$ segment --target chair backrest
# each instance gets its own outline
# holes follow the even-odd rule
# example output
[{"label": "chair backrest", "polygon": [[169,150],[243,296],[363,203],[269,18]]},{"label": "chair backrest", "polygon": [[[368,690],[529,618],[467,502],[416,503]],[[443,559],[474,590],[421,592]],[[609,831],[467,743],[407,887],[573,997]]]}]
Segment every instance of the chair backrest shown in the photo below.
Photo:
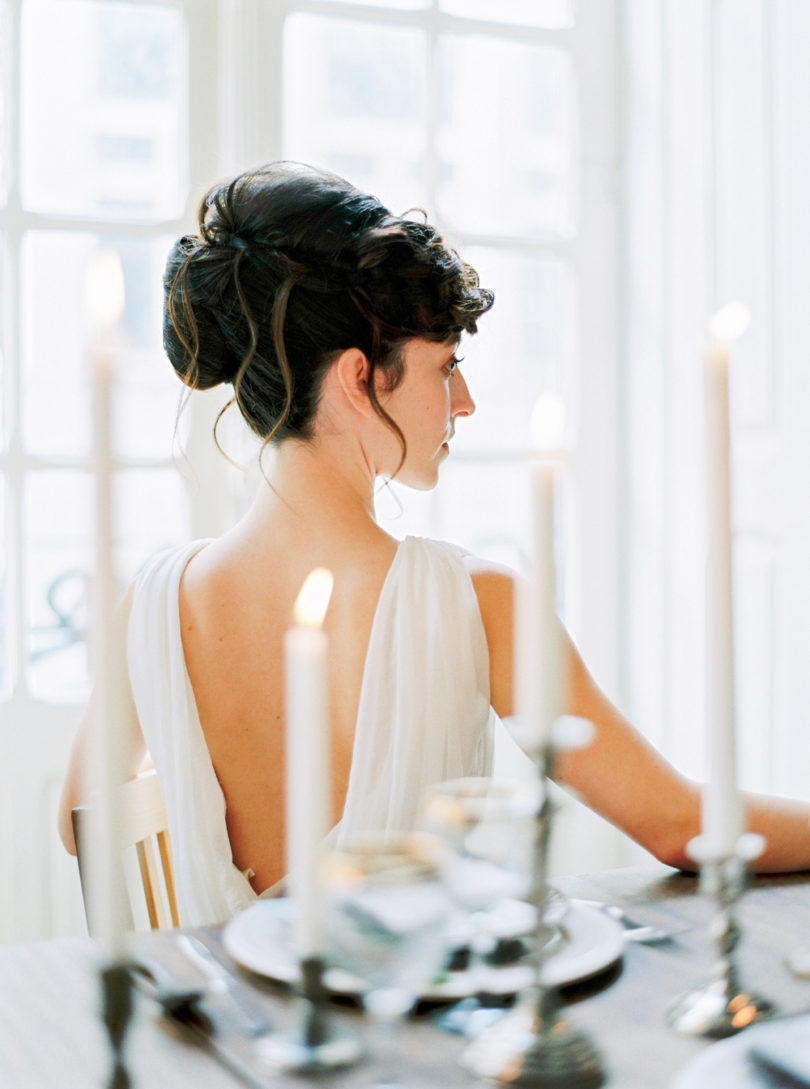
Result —
[{"label": "chair backrest", "polygon": [[[149,925],[153,930],[179,926],[166,813],[156,773],[153,769],[123,783],[120,789],[121,821],[121,852],[134,846]],[[86,865],[82,863],[82,845],[91,806],[82,804],[71,811],[85,912],[89,919]],[[130,924],[134,926],[133,917],[130,904]]]}]

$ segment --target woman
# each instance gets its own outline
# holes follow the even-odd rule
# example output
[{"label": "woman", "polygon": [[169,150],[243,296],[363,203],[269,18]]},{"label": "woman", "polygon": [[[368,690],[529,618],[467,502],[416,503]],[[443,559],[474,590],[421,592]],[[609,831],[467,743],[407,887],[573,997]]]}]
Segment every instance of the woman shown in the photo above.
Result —
[{"label": "woman", "polygon": [[[374,513],[375,480],[382,475],[423,490],[434,486],[457,425],[475,409],[455,353],[461,333],[471,334],[493,300],[473,272],[428,225],[394,217],[376,200],[338,178],[298,164],[278,163],[243,175],[209,190],[200,207],[198,236],[180,238],[168,259],[163,343],[185,384],[202,390],[227,381],[249,426],[274,449],[254,505],[224,537],[161,553],[146,567],[128,597],[128,664],[134,704],[131,725],[133,771],[147,753],[155,763],[167,805],[183,924],[226,919],[284,874],[284,769],[283,642],[295,597],[310,570],[325,565],[336,577],[328,614],[333,818],[341,830],[408,827],[416,820],[421,790],[435,780],[490,771],[490,740],[498,718],[511,714],[513,578],[446,544],[411,538],[399,544],[378,526]],[[667,864],[689,866],[684,847],[699,828],[699,790],[675,771],[627,724],[596,687],[568,641],[568,711],[596,724],[594,744],[560,756],[559,779]],[[809,806],[781,801],[749,798],[750,826],[769,839],[762,869],[810,868]],[[60,828],[65,845],[74,851],[69,812],[77,800],[84,726],[77,736],[61,803]]]}]

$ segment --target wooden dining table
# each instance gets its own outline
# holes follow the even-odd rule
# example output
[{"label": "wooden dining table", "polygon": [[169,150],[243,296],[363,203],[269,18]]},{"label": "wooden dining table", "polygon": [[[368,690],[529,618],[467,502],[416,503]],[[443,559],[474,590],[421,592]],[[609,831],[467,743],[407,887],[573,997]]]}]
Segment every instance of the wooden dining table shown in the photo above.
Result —
[{"label": "wooden dining table", "polygon": [[[553,882],[567,897],[618,904],[636,921],[677,931],[671,939],[650,944],[629,941],[621,960],[602,973],[563,990],[563,1017],[588,1034],[603,1058],[606,1085],[618,1089],[663,1089],[713,1041],[678,1034],[667,1023],[667,1009],[678,996],[709,979],[718,955],[709,933],[716,907],[694,877],[654,865],[564,878]],[[99,954],[95,943],[84,937],[0,946],[0,1085],[5,1089],[98,1089],[107,1085],[110,1047],[99,1017]],[[793,976],[784,962],[787,954],[810,943],[810,875],[780,875],[755,878],[737,905],[742,933],[738,958],[743,984],[766,995],[784,1015],[810,1010],[810,981]],[[171,1024],[148,994],[138,992],[126,1042],[125,1056],[134,1089],[233,1089],[241,1082],[201,1046]],[[417,1011],[403,1026],[399,1039],[403,1084],[414,1089],[453,1089],[480,1084],[458,1061],[467,1041],[437,1029],[429,1009]],[[373,1084],[374,1059],[317,1077],[268,1073],[267,1085],[286,1089],[310,1085],[355,1089]],[[276,1030],[295,1025],[300,1010],[295,999],[285,988],[234,966],[242,979],[248,981]],[[334,1024],[368,1037],[368,1021],[355,1006],[333,1003],[330,1009]],[[138,936],[137,946],[158,958],[172,946],[173,931]],[[219,951],[220,929],[210,927],[200,932],[210,946]]]}]

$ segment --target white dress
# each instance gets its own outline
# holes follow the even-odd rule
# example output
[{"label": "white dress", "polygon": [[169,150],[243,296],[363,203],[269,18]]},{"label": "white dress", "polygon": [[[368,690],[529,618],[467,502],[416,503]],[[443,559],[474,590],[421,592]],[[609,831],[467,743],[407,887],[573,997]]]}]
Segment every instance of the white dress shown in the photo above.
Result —
[{"label": "white dress", "polygon": [[[485,775],[491,772],[493,730],[497,719],[490,705],[488,647],[465,552],[453,545],[409,536],[399,545],[381,591],[372,626],[362,683],[346,803],[336,834],[337,843],[355,831],[407,829],[415,824],[423,791],[434,782],[465,775]],[[257,899],[248,879],[233,863],[225,818],[225,801],[206,745],[184,659],[179,622],[179,582],[188,561],[208,542],[201,541],[159,553],[146,565],[136,581],[128,630],[128,664],[132,691],[145,741],[155,764],[167,810],[172,847],[180,923],[187,927],[224,921]]]}]

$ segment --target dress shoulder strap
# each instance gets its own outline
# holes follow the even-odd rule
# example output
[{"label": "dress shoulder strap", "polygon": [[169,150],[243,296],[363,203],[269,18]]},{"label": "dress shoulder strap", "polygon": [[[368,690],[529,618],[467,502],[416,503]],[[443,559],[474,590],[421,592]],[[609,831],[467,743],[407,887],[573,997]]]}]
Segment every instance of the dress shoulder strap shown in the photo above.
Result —
[{"label": "dress shoulder strap", "polygon": [[491,718],[488,651],[478,603],[461,548],[438,541],[411,537],[402,542],[382,589],[371,631],[362,684],[349,784],[339,839],[359,830],[390,830],[414,827],[425,788],[435,782],[463,775],[487,774],[491,766]]}]

